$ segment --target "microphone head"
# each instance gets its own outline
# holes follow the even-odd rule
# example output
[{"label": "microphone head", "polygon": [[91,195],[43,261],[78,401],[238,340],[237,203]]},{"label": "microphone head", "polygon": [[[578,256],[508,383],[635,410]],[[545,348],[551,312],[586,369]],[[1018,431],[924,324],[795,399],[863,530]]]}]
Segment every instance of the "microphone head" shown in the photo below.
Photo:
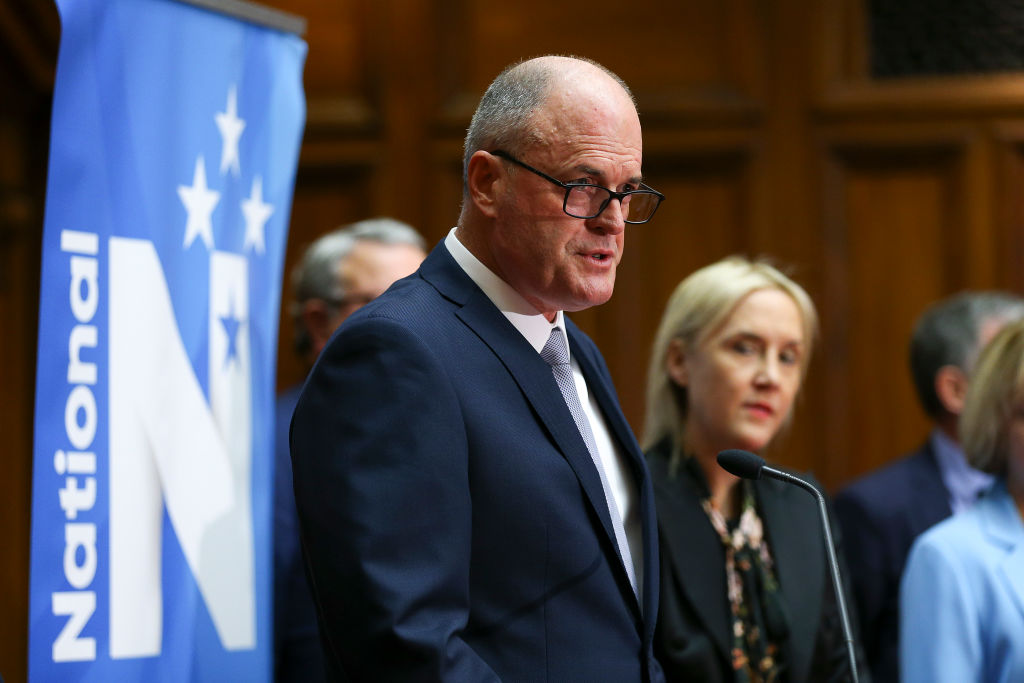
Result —
[{"label": "microphone head", "polygon": [[737,449],[729,449],[719,453],[717,457],[718,464],[729,473],[744,479],[760,479],[762,470],[765,465],[764,459],[754,453]]}]

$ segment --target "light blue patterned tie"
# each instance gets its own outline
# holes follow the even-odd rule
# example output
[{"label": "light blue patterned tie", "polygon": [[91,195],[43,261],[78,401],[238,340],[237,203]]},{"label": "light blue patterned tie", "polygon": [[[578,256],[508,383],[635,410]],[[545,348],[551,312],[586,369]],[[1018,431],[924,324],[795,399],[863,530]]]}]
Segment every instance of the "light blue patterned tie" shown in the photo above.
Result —
[{"label": "light blue patterned tie", "polygon": [[639,597],[634,567],[622,519],[610,487],[597,447],[589,421],[582,407],[576,388],[563,333],[559,327],[554,327],[540,355],[550,365],[559,388],[590,454],[599,476],[621,558],[634,592]]}]

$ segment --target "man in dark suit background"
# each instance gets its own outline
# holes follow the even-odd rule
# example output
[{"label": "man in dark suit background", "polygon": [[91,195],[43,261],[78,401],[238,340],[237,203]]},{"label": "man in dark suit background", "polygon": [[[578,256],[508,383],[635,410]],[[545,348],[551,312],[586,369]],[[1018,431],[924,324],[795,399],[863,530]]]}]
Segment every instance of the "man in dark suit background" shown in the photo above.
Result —
[{"label": "man in dark suit background", "polygon": [[969,467],[958,443],[957,424],[967,390],[970,370],[981,349],[1006,322],[1024,315],[1024,300],[1001,292],[964,292],[932,305],[919,319],[912,334],[909,357],[913,380],[922,405],[935,425],[928,439],[918,450],[850,484],[834,499],[835,513],[842,533],[860,627],[860,636],[875,683],[898,682],[899,582],[913,539],[933,525],[969,506],[991,482],[991,476]]},{"label": "man in dark suit background", "polygon": [[[424,239],[411,226],[390,218],[372,218],[339,228],[321,236],[308,246],[292,274],[292,312],[295,351],[309,369],[337,327],[353,312],[381,294],[395,281],[413,272],[426,256]],[[315,611],[300,552],[287,432],[302,386],[298,385],[281,392],[276,403],[274,521],[274,680],[278,683],[315,683],[326,680]]]},{"label": "man in dark suit background", "polygon": [[292,422],[291,447],[301,533],[329,670],[359,680],[451,680],[650,681],[662,678],[651,649],[658,594],[657,540],[651,485],[643,457],[618,404],[607,368],[594,344],[562,314],[606,302],[612,293],[627,223],[647,222],[662,196],[641,184],[642,133],[631,93],[619,78],[596,63],[567,57],[541,57],[509,67],[489,86],[471,122],[465,145],[463,208],[457,225],[415,273],[347,319],[322,353],[305,386]]}]

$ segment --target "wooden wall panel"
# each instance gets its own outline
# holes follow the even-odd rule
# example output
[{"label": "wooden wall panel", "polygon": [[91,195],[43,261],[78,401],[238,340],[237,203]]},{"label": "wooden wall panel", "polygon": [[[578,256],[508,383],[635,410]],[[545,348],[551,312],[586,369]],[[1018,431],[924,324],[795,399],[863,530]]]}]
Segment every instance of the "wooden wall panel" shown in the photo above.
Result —
[{"label": "wooden wall panel", "polygon": [[437,24],[445,72],[440,85],[445,97],[439,119],[453,125],[468,120],[480,95],[496,74],[513,61],[542,54],[575,54],[595,59],[618,73],[630,86],[648,117],[677,122],[679,117],[714,119],[724,113],[733,118],[746,116],[764,91],[764,5],[746,0],[703,0],[681,3],[662,0],[646,3],[627,19],[614,3],[591,3],[584,8],[572,3],[558,4],[537,0],[500,4],[470,0],[438,4]]},{"label": "wooden wall panel", "polygon": [[450,138],[434,144],[429,165],[430,171],[427,177],[427,218],[419,228],[432,245],[447,235],[451,228],[455,226],[460,214],[462,198],[462,138]]},{"label": "wooden wall panel", "polygon": [[35,344],[38,321],[36,300],[38,296],[40,247],[30,224],[11,225],[0,226],[0,269],[0,318],[4,330],[0,339],[0,407],[0,434],[3,444],[3,475],[0,479],[0,527],[3,531],[3,552],[0,559],[0,674],[12,682],[24,678],[27,640],[29,536],[29,513],[31,498],[31,461],[36,357]]},{"label": "wooden wall panel", "polygon": [[971,284],[965,276],[963,235],[969,197],[965,192],[968,145],[949,141],[898,145],[863,137],[832,148],[828,163],[826,240],[831,257],[823,316],[828,358],[827,383],[834,391],[825,413],[834,453],[824,469],[833,481],[840,481],[880,465],[920,444],[928,430],[928,423],[918,405],[908,372],[907,345],[916,316],[931,302]]},{"label": "wooden wall panel", "polygon": [[994,237],[997,256],[996,270],[998,282],[1018,292],[1024,292],[1024,121],[1002,122],[996,129],[998,148],[995,174],[996,212],[997,233]]},{"label": "wooden wall panel", "polygon": [[329,4],[312,0],[291,0],[285,3],[269,3],[308,19],[305,39],[309,46],[303,80],[307,95],[313,104],[324,102],[362,102],[361,108],[372,108],[375,75],[369,53],[373,35],[367,29],[368,13],[372,5],[350,0],[338,0]]},{"label": "wooden wall panel", "polygon": [[19,106],[0,111],[0,284],[0,420],[0,435],[2,439],[3,474],[0,478],[0,527],[3,531],[3,551],[0,558],[0,676],[9,681],[24,680],[26,676],[29,547],[33,427],[40,267],[42,205],[46,158],[36,153],[36,144],[44,146],[48,137],[45,128],[33,114],[45,109],[48,103],[45,97],[26,92]]}]

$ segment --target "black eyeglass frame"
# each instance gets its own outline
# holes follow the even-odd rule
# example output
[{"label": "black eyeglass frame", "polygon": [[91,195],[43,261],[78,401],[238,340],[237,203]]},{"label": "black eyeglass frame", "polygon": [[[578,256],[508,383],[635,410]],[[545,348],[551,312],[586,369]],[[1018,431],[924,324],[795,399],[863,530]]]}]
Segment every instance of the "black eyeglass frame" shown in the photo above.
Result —
[{"label": "black eyeglass frame", "polygon": [[[543,178],[565,190],[563,201],[563,211],[571,217],[583,219],[591,219],[601,215],[613,199],[619,200],[620,204],[625,197],[636,194],[654,195],[658,200],[648,217],[641,221],[635,221],[627,220],[624,215],[624,222],[628,224],[642,224],[650,221],[665,198],[663,194],[641,182],[639,189],[620,192],[615,191],[600,185],[589,183],[565,183],[517,159],[510,154],[502,150],[494,150],[489,153],[510,162],[511,162]],[[582,216],[571,213],[567,207],[570,192],[577,187],[583,187],[603,190],[609,194],[601,204],[597,212],[589,216]]]}]

